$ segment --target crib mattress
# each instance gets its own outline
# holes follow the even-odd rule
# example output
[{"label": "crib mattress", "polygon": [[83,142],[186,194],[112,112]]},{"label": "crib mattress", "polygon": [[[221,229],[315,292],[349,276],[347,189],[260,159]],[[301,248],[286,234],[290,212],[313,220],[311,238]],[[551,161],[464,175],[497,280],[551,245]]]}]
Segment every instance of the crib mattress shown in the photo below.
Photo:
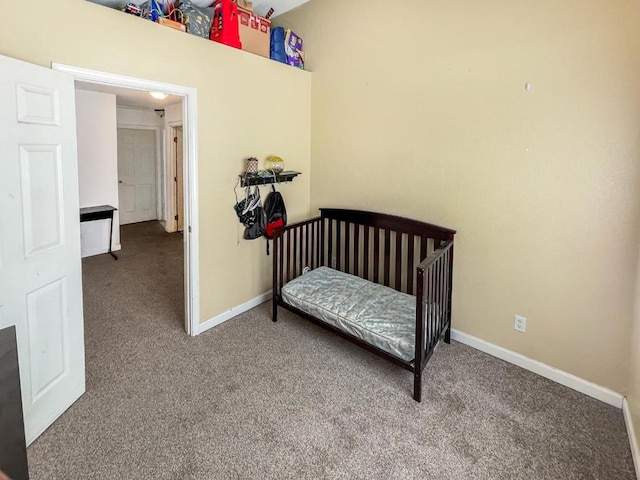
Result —
[{"label": "crib mattress", "polygon": [[290,281],[282,288],[281,295],[284,302],[387,352],[407,361],[414,360],[416,301],[415,297],[327,267],[320,267]]}]

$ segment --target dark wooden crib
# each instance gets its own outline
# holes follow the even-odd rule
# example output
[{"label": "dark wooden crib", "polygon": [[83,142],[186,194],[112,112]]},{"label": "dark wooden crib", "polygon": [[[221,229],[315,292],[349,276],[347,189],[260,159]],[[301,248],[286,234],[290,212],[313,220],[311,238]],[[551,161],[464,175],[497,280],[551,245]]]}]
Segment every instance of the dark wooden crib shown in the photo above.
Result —
[{"label": "dark wooden crib", "polygon": [[[455,230],[410,219],[379,213],[344,209],[322,208],[320,217],[287,226],[277,231],[274,236],[273,261],[273,322],[277,321],[277,306],[285,308],[389,360],[414,373],[414,399],[419,402],[422,394],[422,373],[440,339],[450,343],[453,253]],[[321,266],[329,267],[416,296],[416,316],[415,359],[407,361],[315,317],[283,301],[280,291],[286,283],[304,273]]]}]

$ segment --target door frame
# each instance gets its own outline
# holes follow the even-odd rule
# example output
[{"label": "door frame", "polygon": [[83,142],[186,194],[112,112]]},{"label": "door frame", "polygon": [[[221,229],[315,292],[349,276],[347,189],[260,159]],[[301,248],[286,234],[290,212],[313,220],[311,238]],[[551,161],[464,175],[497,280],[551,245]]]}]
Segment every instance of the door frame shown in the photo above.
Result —
[{"label": "door frame", "polygon": [[[165,204],[167,208],[167,226],[170,226],[170,231],[174,232],[178,231],[178,222],[175,218],[178,212],[178,207],[176,203],[177,195],[177,185],[174,179],[176,171],[176,160],[175,148],[168,148],[173,146],[173,139],[176,134],[177,127],[183,127],[183,149],[184,147],[184,129],[182,120],[174,121],[168,123],[169,131],[167,134],[167,147],[168,151],[167,162],[167,175],[166,179],[167,195]],[[184,161],[184,151],[183,153],[183,163]],[[183,185],[184,183],[184,175],[183,177]]]},{"label": "door frame", "polygon": [[79,67],[56,63],[52,63],[52,69],[66,73],[72,76],[74,80],[104,85],[148,91],[161,91],[169,94],[183,97],[182,105],[183,115],[184,168],[183,175],[185,188],[184,211],[185,228],[184,241],[184,280],[185,302],[185,329],[188,335],[193,336],[198,335],[200,322],[199,258],[198,187],[197,91],[195,88],[92,70]]}]

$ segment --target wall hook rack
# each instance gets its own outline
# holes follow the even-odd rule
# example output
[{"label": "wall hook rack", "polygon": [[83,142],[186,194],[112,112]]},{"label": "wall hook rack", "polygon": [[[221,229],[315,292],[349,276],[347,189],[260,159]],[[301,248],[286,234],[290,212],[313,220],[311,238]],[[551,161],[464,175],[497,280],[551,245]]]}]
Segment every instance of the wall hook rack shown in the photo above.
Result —
[{"label": "wall hook rack", "polygon": [[265,171],[254,174],[246,173],[239,175],[242,187],[260,185],[279,183],[290,182],[297,176],[301,174],[300,172],[290,171],[284,171],[275,175]]}]

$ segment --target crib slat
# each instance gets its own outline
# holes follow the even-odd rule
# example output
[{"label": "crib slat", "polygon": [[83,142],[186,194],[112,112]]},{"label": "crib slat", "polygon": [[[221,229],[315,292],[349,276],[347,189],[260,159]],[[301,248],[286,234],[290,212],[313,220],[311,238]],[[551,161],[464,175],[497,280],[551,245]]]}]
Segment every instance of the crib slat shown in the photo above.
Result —
[{"label": "crib slat", "polygon": [[438,317],[437,313],[438,305],[438,273],[439,261],[434,265],[433,274],[433,315],[431,321],[431,346],[433,349],[436,345],[436,341],[438,337]]},{"label": "crib slat", "polygon": [[[332,219],[328,219],[328,234],[325,240],[327,243],[327,255],[326,262],[323,264],[332,267],[332,263],[333,247],[333,225],[334,221]],[[324,251],[323,254],[324,256]]]},{"label": "crib slat", "polygon": [[420,245],[420,262],[424,260],[427,257],[428,239],[426,236],[421,236]]},{"label": "crib slat", "polygon": [[443,257],[440,257],[438,264],[438,292],[439,296],[438,301],[438,310],[439,314],[436,318],[437,322],[437,330],[436,335],[439,339],[440,334],[442,330],[442,318],[443,308],[442,310],[443,302],[444,286],[443,282],[444,274],[444,266]]},{"label": "crib slat", "polygon": [[272,270],[272,284],[273,298],[279,293],[279,287],[278,264],[279,259],[278,256],[278,252],[280,243],[281,243],[279,238],[274,238],[273,245]]},{"label": "crib slat", "polygon": [[354,224],[354,269],[353,274],[360,277],[360,263],[359,246],[359,242],[360,224]]},{"label": "crib slat", "polygon": [[364,242],[363,248],[364,246],[363,259],[363,278],[369,280],[370,277],[369,272],[369,233],[370,227],[366,225],[363,226],[364,234]]},{"label": "crib slat", "polygon": [[390,230],[385,228],[384,233],[384,267],[383,265],[384,273],[384,285],[388,287],[390,286]]},{"label": "crib slat", "polygon": [[316,268],[321,266],[324,246],[324,241],[323,237],[324,233],[324,220],[321,219],[318,223],[315,224],[314,236],[316,239]]},{"label": "crib slat", "polygon": [[431,350],[435,345],[434,339],[436,335],[436,324],[435,326],[436,318],[436,309],[437,293],[436,289],[437,281],[437,264],[434,264],[431,270],[431,288],[432,292],[431,301],[432,314],[430,320],[430,340]]},{"label": "crib slat", "polygon": [[336,233],[336,257],[335,268],[339,271],[341,268],[341,249],[342,243],[341,226],[342,222],[337,220]]},{"label": "crib slat", "polygon": [[317,256],[317,260],[316,267],[320,267],[322,264],[324,253],[324,228],[321,223],[316,226],[317,252],[316,251]]},{"label": "crib slat", "polygon": [[287,262],[286,279],[287,283],[291,278],[291,232],[290,230],[286,232],[287,234]]},{"label": "crib slat", "polygon": [[451,294],[450,283],[451,273],[452,275],[450,262],[451,254],[451,248],[447,252],[444,262],[445,264],[446,277],[445,282],[446,289],[445,302],[445,320],[448,321],[450,320],[449,316],[449,312],[450,306],[448,301]]},{"label": "crib slat", "polygon": [[[447,269],[448,273],[447,284],[447,289],[446,308],[447,314],[446,318],[449,323],[449,326],[451,326],[452,318],[452,295],[453,265],[454,253],[453,248],[449,248],[448,252]],[[449,334],[446,339],[450,341],[450,329]]]},{"label": "crib slat", "polygon": [[446,323],[446,316],[445,316],[447,309],[447,277],[449,273],[447,270],[447,258],[449,254],[448,250],[442,258],[442,308],[440,311],[440,328],[443,329]]},{"label": "crib slat", "polygon": [[324,224],[324,220],[320,218],[320,221],[315,223],[314,230],[314,237],[316,240],[316,268],[320,267],[322,263],[322,257],[324,249],[324,241],[323,236],[325,232]]},{"label": "crib slat", "polygon": [[414,293],[413,287],[414,275],[414,238],[415,238],[413,234],[408,234],[407,272],[407,293],[413,295]]},{"label": "crib slat", "polygon": [[310,236],[309,238],[310,225],[306,223],[305,227],[304,244],[304,263],[303,268],[305,267],[309,267],[309,244]]},{"label": "crib slat", "polygon": [[300,275],[302,274],[302,270],[304,266],[303,263],[303,237],[304,233],[302,228],[300,228],[299,231],[299,237],[298,242],[299,240],[298,261],[298,269],[297,274]]},{"label": "crib slat", "polygon": [[402,252],[402,233],[396,230],[395,234],[396,240],[395,263],[395,284],[394,286],[396,290],[401,291],[402,285],[402,276],[401,278],[402,270],[403,257]]},{"label": "crib slat", "polygon": [[279,265],[278,269],[279,275],[279,290],[281,290],[283,285],[284,275],[285,277],[284,270],[284,265],[283,261],[284,257],[283,253],[284,251],[284,245],[285,235],[281,235],[278,242],[278,254],[279,256],[278,261]]},{"label": "crib slat", "polygon": [[345,221],[345,257],[344,272],[351,273],[350,256],[350,237],[351,223]]},{"label": "crib slat", "polygon": [[446,288],[445,287],[445,278],[446,274],[444,258],[446,257],[443,255],[440,262],[440,306],[439,310],[440,314],[438,317],[438,334],[439,336],[442,332],[444,324],[444,308]]},{"label": "crib slat", "polygon": [[310,236],[311,234],[310,241],[310,262],[309,266],[311,270],[315,268],[316,250],[316,224],[315,222],[311,224],[310,231]]},{"label": "crib slat", "polygon": [[379,270],[380,254],[379,250],[380,236],[380,232],[378,227],[374,227],[374,267],[373,282],[378,284],[379,274]]},{"label": "crib slat", "polygon": [[433,312],[433,316],[431,320],[432,325],[431,334],[431,345],[434,345],[433,339],[436,335],[436,319],[438,296],[438,280],[437,276],[438,268],[438,260],[432,266],[432,285],[433,293],[432,302]]},{"label": "crib slat", "polygon": [[442,315],[443,311],[442,306],[443,306],[444,284],[443,280],[444,278],[444,272],[443,268],[444,264],[441,257],[438,262],[438,291],[439,295],[438,302],[438,309],[439,315],[437,315],[437,336],[439,336],[441,332],[442,324]]},{"label": "crib slat", "polygon": [[298,258],[298,234],[299,230],[300,229],[296,228],[293,231],[294,234],[293,239],[293,267],[294,265],[293,274],[294,278],[298,276],[299,274],[299,264],[297,260]]},{"label": "crib slat", "polygon": [[427,272],[427,296],[426,300],[427,304],[426,333],[426,347],[428,353],[431,349],[431,329],[432,307],[433,270],[432,265]]}]

